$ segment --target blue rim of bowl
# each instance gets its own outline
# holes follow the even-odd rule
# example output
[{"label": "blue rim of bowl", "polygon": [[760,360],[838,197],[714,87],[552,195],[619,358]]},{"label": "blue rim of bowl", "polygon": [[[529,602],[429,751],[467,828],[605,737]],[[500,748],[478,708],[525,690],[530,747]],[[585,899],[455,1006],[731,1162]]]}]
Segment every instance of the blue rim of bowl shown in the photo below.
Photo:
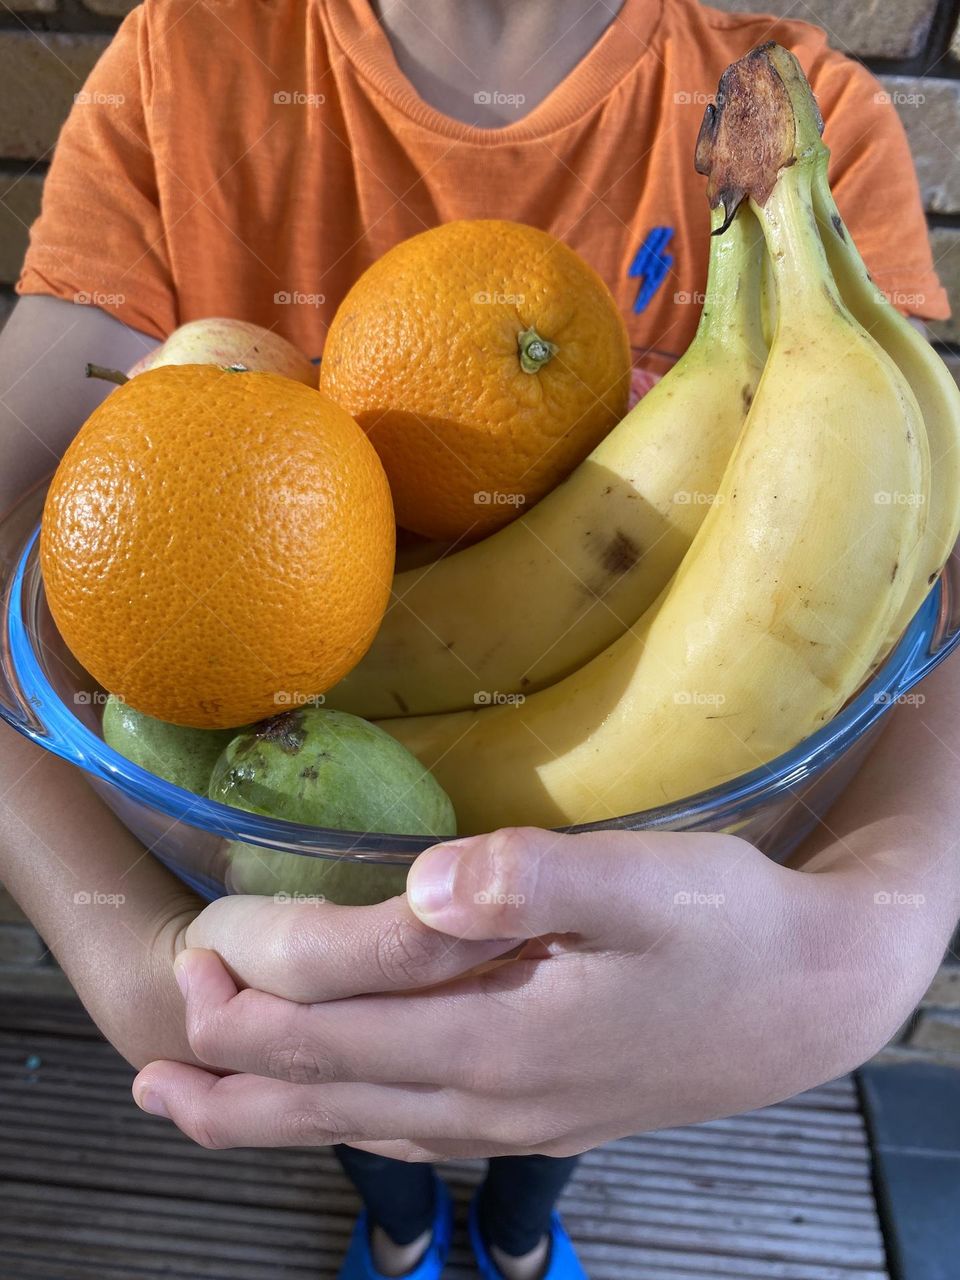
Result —
[{"label": "blue rim of bowl", "polygon": [[[39,536],[39,525],[24,545],[10,584],[7,636],[12,667],[21,692],[44,731],[32,727],[28,712],[22,720],[0,708],[0,715],[17,730],[51,752],[120,789],[125,795],[175,820],[222,837],[323,858],[350,856],[358,860],[387,863],[407,862],[438,840],[430,837],[319,828],[252,814],[186,791],[125,759],[77,719],[56,693],[40,665],[23,618],[23,587],[30,557]],[[868,684],[827,724],[790,751],[734,780],[675,803],[607,820],[556,828],[567,833],[614,829],[649,830],[682,823],[688,826],[707,817],[718,821],[778,797],[830,766],[848,745],[864,734],[960,643],[960,625],[933,650],[944,590],[942,579],[936,583],[899,642]]]}]

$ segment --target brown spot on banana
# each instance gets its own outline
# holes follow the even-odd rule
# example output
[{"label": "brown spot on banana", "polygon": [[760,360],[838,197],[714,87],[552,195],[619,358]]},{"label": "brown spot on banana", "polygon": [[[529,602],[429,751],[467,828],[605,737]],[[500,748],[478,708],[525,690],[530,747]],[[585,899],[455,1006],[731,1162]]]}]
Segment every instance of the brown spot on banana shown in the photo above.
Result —
[{"label": "brown spot on banana", "polygon": [[628,534],[618,529],[603,549],[601,553],[601,562],[604,568],[609,574],[618,576],[627,572],[635,566],[641,557],[643,551],[639,546]]}]

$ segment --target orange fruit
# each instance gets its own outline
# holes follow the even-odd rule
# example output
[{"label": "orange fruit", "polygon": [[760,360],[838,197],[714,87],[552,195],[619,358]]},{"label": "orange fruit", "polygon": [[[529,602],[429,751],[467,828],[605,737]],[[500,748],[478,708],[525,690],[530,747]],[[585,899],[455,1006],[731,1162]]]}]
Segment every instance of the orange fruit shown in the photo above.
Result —
[{"label": "orange fruit", "polygon": [[110,394],[89,418],[63,456],[46,497],[41,531],[41,565],[50,611],[69,649],[98,682],[142,712],[172,723],[201,728],[233,727],[274,714],[331,687],[359,661],[375,635],[388,601],[394,561],[395,527],[387,478],[369,440],[345,411],[316,390],[275,374],[194,365],[163,367],[142,373]]},{"label": "orange fruit", "polygon": [[576,466],[627,411],[631,355],[625,326],[610,292],[597,274],[569,247],[540,230],[505,220],[453,221],[397,244],[362,275],[342,301],[328,332],[321,365],[320,387],[352,414],[369,435],[389,476],[399,525],[428,537],[446,540],[480,537],[503,525],[550,490]]}]

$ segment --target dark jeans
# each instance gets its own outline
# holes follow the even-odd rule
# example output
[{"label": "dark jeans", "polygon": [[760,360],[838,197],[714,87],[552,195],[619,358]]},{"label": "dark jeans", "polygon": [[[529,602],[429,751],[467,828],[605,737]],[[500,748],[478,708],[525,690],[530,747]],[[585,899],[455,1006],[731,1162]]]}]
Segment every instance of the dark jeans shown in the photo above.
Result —
[{"label": "dark jeans", "polygon": [[[480,1190],[478,1206],[481,1230],[486,1241],[491,1242],[510,1255],[520,1256],[532,1250],[549,1230],[551,1214],[559,1196],[575,1168],[578,1156],[558,1158],[541,1155],[495,1157],[489,1160],[487,1176]],[[409,1244],[432,1226],[434,1210],[434,1177],[432,1165],[401,1162],[340,1145],[332,1149],[362,1198],[371,1221],[382,1228],[395,1244]]]}]

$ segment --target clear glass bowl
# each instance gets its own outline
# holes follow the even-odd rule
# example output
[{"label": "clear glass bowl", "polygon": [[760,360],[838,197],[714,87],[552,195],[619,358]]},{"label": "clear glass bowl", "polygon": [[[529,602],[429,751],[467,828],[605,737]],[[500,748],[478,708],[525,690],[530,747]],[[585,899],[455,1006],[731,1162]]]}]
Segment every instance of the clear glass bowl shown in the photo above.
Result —
[{"label": "clear glass bowl", "polygon": [[[213,898],[231,891],[227,843],[237,840],[288,856],[280,865],[290,867],[289,857],[403,866],[432,842],[420,837],[316,828],[250,814],[188,793],[129,762],[106,745],[99,733],[104,693],[74,661],[57,632],[46,605],[38,562],[37,541],[45,485],[30,491],[0,522],[0,587],[2,602],[0,649],[0,714],[14,729],[84,770],[98,794],[150,851],[204,897]],[[888,712],[960,643],[960,571],[954,558],[895,649],[875,675],[829,724],[783,756],[722,786],[673,804],[567,830],[638,829],[735,831],[778,861],[785,860],[849,783],[871,748]]]}]

